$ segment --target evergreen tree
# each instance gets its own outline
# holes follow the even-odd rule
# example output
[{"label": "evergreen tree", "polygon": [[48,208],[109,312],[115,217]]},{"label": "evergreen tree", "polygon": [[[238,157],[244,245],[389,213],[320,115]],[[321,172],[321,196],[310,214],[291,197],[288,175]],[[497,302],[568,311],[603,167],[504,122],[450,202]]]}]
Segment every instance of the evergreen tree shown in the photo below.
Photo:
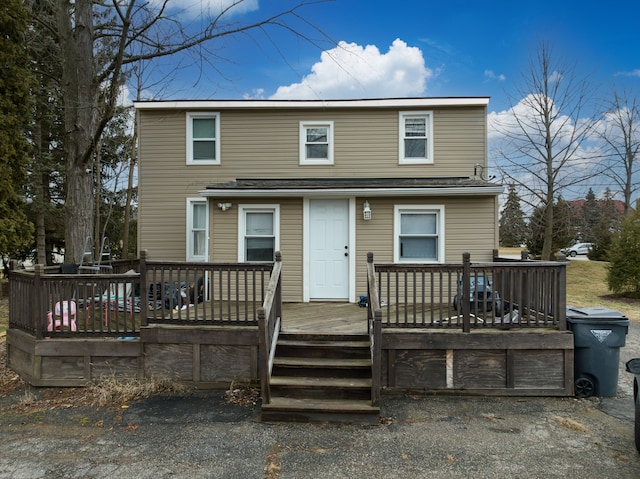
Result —
[{"label": "evergreen tree", "polygon": [[32,239],[33,225],[28,221],[25,211],[24,193],[22,188],[25,183],[27,167],[29,159],[29,147],[25,134],[29,121],[29,91],[32,78],[29,68],[25,37],[28,21],[28,15],[20,0],[5,0],[0,7],[0,90],[0,254],[5,258],[28,245]]},{"label": "evergreen tree", "polygon": [[597,225],[600,221],[600,206],[592,189],[590,188],[586,196],[586,198],[581,209],[578,225],[579,235],[582,242],[595,242],[595,237]]},{"label": "evergreen tree", "polygon": [[599,202],[599,215],[597,223],[594,228],[593,237],[592,241],[594,245],[587,257],[592,260],[609,261],[609,250],[612,243],[613,237],[620,229],[624,214],[618,208],[612,197],[611,191],[607,188],[604,195],[604,199]]},{"label": "evergreen tree", "polygon": [[519,246],[525,242],[527,235],[527,226],[525,221],[523,212],[520,205],[520,200],[515,185],[509,185],[509,192],[499,222],[499,227],[500,245],[507,247]]},{"label": "evergreen tree", "polygon": [[636,214],[623,221],[620,231],[614,234],[611,245],[609,249],[609,257],[610,263],[607,278],[609,289],[615,293],[640,298],[640,215]]},{"label": "evergreen tree", "polygon": [[62,62],[59,45],[54,30],[42,28],[42,24],[51,23],[55,17],[54,3],[37,0],[23,0],[30,13],[31,23],[27,36],[31,66],[34,77],[34,85],[32,89],[32,123],[29,132],[29,139],[32,146],[32,154],[29,178],[26,187],[30,202],[27,214],[36,226],[36,236],[34,240],[37,253],[36,262],[40,264],[51,264],[53,250],[62,251],[64,247],[64,186],[65,182],[63,146],[64,142],[64,111],[62,107],[60,88],[60,79],[62,75]]},{"label": "evergreen tree", "polygon": [[[576,233],[575,228],[572,223],[572,209],[564,199],[560,198],[553,205],[554,213],[553,211],[554,223],[553,225],[552,248],[555,253],[561,248],[570,244]],[[539,255],[542,253],[545,236],[545,206],[540,206],[535,208],[529,222],[529,235],[526,242],[529,252],[535,255]]]}]

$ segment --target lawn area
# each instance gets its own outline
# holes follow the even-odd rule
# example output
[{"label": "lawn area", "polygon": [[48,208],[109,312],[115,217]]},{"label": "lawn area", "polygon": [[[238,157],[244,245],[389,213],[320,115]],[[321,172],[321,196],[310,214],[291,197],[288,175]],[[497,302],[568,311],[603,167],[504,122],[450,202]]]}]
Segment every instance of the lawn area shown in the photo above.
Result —
[{"label": "lawn area", "polygon": [[[613,294],[608,290],[606,278],[608,262],[572,260],[567,269],[567,305],[579,307],[587,307],[600,306],[619,311],[635,321],[640,321],[640,300],[621,297]],[[500,255],[519,255],[523,248],[500,248]]]},{"label": "lawn area", "polygon": [[600,306],[622,312],[630,319],[640,322],[640,300],[620,297],[611,293],[608,289],[606,280],[608,263],[595,261],[571,261],[567,269],[567,305],[583,307]]}]

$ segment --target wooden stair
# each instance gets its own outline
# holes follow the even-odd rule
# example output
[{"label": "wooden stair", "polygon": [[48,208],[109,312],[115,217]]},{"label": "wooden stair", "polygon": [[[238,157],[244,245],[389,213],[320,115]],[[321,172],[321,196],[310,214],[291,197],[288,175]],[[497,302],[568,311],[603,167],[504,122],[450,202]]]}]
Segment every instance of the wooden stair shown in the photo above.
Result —
[{"label": "wooden stair", "polygon": [[370,342],[367,334],[335,334],[281,333],[278,339],[271,378],[271,403],[262,405],[262,421],[315,422],[335,422],[369,424],[379,424],[380,407],[371,405],[371,373]]}]

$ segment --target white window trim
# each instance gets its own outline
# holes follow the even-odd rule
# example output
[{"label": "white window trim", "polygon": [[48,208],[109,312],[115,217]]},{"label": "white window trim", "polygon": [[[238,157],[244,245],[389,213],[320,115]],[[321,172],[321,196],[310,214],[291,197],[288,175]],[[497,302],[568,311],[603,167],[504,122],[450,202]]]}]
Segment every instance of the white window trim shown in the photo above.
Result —
[{"label": "white window trim", "polygon": [[246,222],[246,213],[251,212],[272,212],[273,214],[275,243],[274,248],[274,253],[280,250],[280,204],[238,204],[238,262],[246,262],[245,257],[245,244]]},{"label": "white window trim", "polygon": [[[299,165],[334,165],[334,121],[300,121],[299,126]],[[308,159],[306,156],[306,131],[308,127],[324,126],[328,127],[328,148],[327,159]]]},{"label": "white window trim", "polygon": [[[209,241],[210,236],[209,233],[209,203],[206,198],[198,197],[186,198],[186,216],[187,220],[186,225],[186,250],[185,254],[187,261],[192,261],[196,262],[203,261],[208,261]],[[204,255],[193,255],[192,253],[194,249],[193,238],[193,225],[194,221],[193,214],[193,204],[204,204],[206,209],[205,238],[205,250]]]},{"label": "white window trim", "polygon": [[[441,264],[445,262],[445,210],[444,205],[394,205],[394,263],[429,264]],[[414,212],[437,213],[437,236],[438,240],[437,251],[437,261],[407,259],[400,259],[400,230],[401,226],[400,215],[405,212]]]},{"label": "white window trim", "polygon": [[[221,163],[220,158],[220,114],[217,112],[186,112],[186,165],[218,165]],[[193,118],[215,118],[215,139],[215,154],[216,158],[213,160],[193,160]]]},{"label": "white window trim", "polygon": [[[433,122],[433,111],[407,111],[405,112],[399,112],[399,164],[434,164],[434,155]],[[405,119],[413,117],[424,117],[428,118],[426,136],[427,134],[427,158],[405,158]]]}]

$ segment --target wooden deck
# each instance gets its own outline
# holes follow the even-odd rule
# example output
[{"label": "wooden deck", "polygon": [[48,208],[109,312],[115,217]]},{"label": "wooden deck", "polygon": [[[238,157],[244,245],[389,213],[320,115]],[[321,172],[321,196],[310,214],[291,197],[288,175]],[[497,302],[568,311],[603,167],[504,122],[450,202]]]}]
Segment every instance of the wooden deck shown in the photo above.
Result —
[{"label": "wooden deck", "polygon": [[338,302],[312,302],[308,303],[283,303],[281,332],[288,333],[304,333],[367,334],[367,308],[359,307],[357,303]]}]

